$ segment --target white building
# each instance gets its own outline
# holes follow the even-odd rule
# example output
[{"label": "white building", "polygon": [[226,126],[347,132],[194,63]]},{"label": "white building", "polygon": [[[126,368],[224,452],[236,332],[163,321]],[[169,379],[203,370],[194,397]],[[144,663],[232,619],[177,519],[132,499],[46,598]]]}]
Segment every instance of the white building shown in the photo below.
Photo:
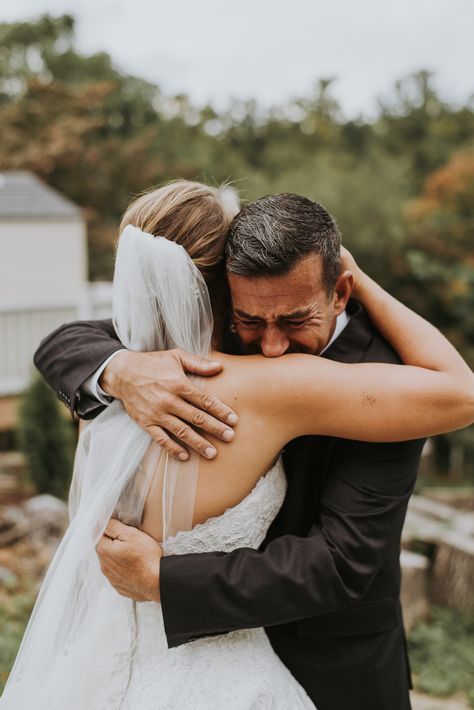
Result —
[{"label": "white building", "polygon": [[[25,389],[33,371],[32,356],[42,338],[62,323],[79,318],[106,317],[110,311],[110,284],[97,286],[92,290],[87,278],[87,242],[86,225],[79,208],[65,197],[28,172],[20,171],[0,172],[0,430],[13,427],[15,397]],[[94,297],[96,291],[105,303],[101,306]]]}]

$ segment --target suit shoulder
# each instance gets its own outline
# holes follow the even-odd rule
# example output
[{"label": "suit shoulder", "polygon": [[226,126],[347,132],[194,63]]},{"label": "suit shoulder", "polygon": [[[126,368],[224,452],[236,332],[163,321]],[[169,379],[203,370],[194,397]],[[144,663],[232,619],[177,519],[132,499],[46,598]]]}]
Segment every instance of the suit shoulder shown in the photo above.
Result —
[{"label": "suit shoulder", "polygon": [[370,319],[365,310],[361,306],[362,312],[359,316],[364,322],[365,328],[370,332],[371,336],[369,344],[362,357],[360,362],[378,362],[392,364],[403,364],[398,354],[378,330]]}]

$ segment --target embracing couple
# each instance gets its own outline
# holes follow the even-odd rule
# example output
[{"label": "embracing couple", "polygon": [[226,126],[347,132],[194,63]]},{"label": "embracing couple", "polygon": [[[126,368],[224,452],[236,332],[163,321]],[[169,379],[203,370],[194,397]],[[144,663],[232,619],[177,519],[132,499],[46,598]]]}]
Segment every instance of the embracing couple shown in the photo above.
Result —
[{"label": "embracing couple", "polygon": [[62,326],[40,344],[34,362],[62,400],[86,423],[80,436],[69,500],[71,524],[49,569],[0,705],[13,710],[159,710],[266,710],[408,710],[410,676],[400,604],[400,536],[425,437],[469,425],[473,419],[474,381],[471,371],[439,331],[388,294],[360,269],[342,243],[335,221],[320,204],[293,194],[272,195],[238,208],[231,193],[185,180],[151,191],[132,202],[122,221],[114,271],[114,320],[79,322]]}]

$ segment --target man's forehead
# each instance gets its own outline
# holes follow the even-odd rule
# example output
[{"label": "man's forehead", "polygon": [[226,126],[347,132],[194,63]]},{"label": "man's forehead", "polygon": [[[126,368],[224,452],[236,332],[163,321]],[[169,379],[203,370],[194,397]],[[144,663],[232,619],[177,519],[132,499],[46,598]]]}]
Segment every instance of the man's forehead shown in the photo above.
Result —
[{"label": "man's forehead", "polygon": [[289,314],[311,308],[317,303],[324,300],[325,292],[321,279],[321,274],[317,264],[308,260],[284,276],[250,278],[230,273],[228,276],[234,310],[238,309],[247,313],[254,313],[274,311],[280,314]]},{"label": "man's forehead", "polygon": [[285,316],[304,317],[319,304],[323,302],[322,293],[310,287],[295,289],[271,289],[259,288],[255,283],[252,287],[246,288],[239,283],[235,288],[231,288],[233,311],[242,316],[269,317],[280,317]]}]

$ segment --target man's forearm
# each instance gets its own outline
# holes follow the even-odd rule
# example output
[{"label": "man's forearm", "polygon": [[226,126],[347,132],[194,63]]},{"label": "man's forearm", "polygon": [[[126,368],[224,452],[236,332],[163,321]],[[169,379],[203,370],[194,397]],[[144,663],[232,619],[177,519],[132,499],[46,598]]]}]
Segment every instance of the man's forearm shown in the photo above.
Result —
[{"label": "man's forearm", "polygon": [[[310,617],[351,604],[351,600],[344,586],[341,582],[328,547],[316,537],[300,538],[286,536],[276,539],[264,552],[244,548],[228,553],[218,552],[162,557],[160,572],[160,596],[169,648],[198,638],[227,632],[243,628],[252,628],[275,625]],[[312,569],[311,580],[308,573]]]},{"label": "man's forearm", "polygon": [[73,411],[83,418],[94,418],[105,406],[84,391],[79,397],[79,390],[83,384],[111,354],[123,348],[115,332],[111,319],[100,321],[78,321],[61,326],[43,340],[34,355],[34,364],[62,401]]},{"label": "man's forearm", "polygon": [[327,482],[318,510],[318,523],[312,526],[306,537],[286,535],[274,539],[264,550],[240,549],[228,553],[218,552],[162,557],[160,574],[160,594],[166,633],[170,647],[202,637],[244,628],[279,625],[342,610],[358,604],[363,598],[390,551],[398,548],[407,506],[414,484],[423,441],[410,441],[396,444],[356,444],[364,449],[359,462],[353,461],[349,473],[341,457],[341,466]]},{"label": "man's forearm", "polygon": [[[241,549],[228,553],[209,553],[163,557],[161,561],[160,580],[160,593],[164,622],[169,646],[173,647],[198,638],[239,629],[278,625],[310,618],[348,608],[360,602],[383,561],[386,550],[393,542],[390,533],[386,533],[387,544],[357,541],[356,537],[346,544],[327,536],[321,526],[315,526],[308,537],[283,536],[275,540],[263,551]],[[404,514],[401,510],[396,523],[391,519],[395,536]]]}]

